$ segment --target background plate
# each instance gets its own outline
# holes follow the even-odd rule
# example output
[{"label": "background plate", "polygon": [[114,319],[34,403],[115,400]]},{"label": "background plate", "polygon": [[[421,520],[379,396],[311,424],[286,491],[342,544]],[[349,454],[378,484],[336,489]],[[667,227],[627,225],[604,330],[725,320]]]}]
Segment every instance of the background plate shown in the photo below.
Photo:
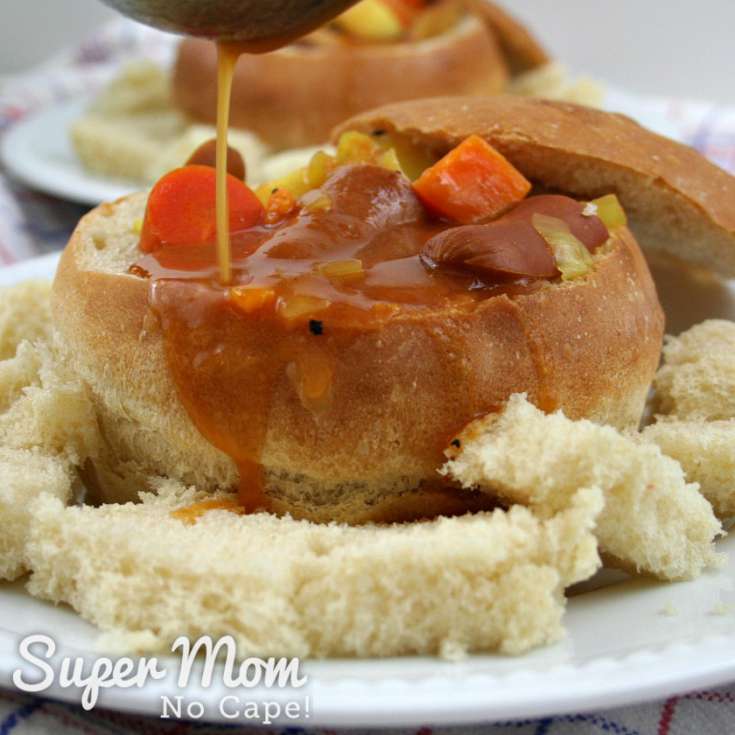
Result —
[{"label": "background plate", "polygon": [[144,187],[140,182],[94,175],[83,168],[72,148],[69,136],[69,128],[73,121],[80,117],[89,104],[87,97],[53,104],[23,119],[12,127],[2,138],[0,148],[2,162],[8,173],[30,187],[51,195],[82,204],[96,205],[104,201],[111,201]]}]

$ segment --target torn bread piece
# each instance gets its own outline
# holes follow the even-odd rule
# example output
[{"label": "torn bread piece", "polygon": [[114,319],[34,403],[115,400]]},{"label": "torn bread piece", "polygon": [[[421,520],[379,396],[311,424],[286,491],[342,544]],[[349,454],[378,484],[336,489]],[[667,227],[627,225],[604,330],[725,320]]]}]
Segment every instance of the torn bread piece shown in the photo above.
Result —
[{"label": "torn bread piece", "polygon": [[31,517],[30,508],[33,500],[45,492],[58,503],[66,504],[70,499],[72,490],[72,472],[69,463],[62,458],[46,455],[36,450],[23,450],[0,447],[0,552],[0,579],[13,580],[25,573],[24,553]]},{"label": "torn bread piece", "polygon": [[34,279],[12,286],[0,288],[0,360],[5,360],[14,356],[19,344],[25,340],[35,341],[49,338],[51,331],[51,321],[50,304],[51,282],[47,280]]},{"label": "torn bread piece", "polygon": [[74,466],[99,451],[101,441],[93,408],[84,387],[72,373],[58,364],[48,344],[50,329],[50,283],[41,281],[30,281],[0,290],[0,374],[0,529],[0,579],[14,579],[25,572],[24,550],[29,528],[31,502],[42,493],[48,493],[63,504],[70,500],[76,475]]},{"label": "torn bread piece", "polygon": [[25,341],[20,343],[14,356],[0,362],[0,530],[0,579],[14,579],[25,572],[23,559],[30,519],[29,508],[32,501],[43,493],[48,493],[63,504],[69,502],[76,474],[75,467],[98,450],[100,439],[92,406],[81,383],[56,367],[46,342],[33,343]]},{"label": "torn bread piece", "polygon": [[641,435],[642,440],[658,445],[662,452],[680,463],[689,481],[698,483],[701,492],[712,505],[717,515],[722,518],[735,517],[735,419],[709,422],[697,421],[662,420],[644,429]]},{"label": "torn bread piece", "polygon": [[47,454],[64,457],[70,463],[80,466],[88,457],[98,455],[101,439],[93,406],[81,381],[56,361],[47,343],[40,342],[33,344],[27,341],[20,344],[14,357],[0,362],[0,446],[15,449],[35,449]]},{"label": "torn bread piece", "polygon": [[177,636],[234,635],[243,655],[332,656],[382,656],[425,653],[453,657],[468,651],[492,651],[516,654],[561,638],[565,586],[591,576],[600,565],[592,528],[603,501],[599,489],[586,489],[569,496],[567,505],[542,520],[525,508],[401,525],[352,527],[334,524],[322,525],[264,514],[242,516],[223,510],[208,511],[192,526],[171,515],[173,510],[213,496],[203,496],[170,481],[161,481],[158,496],[144,495],[142,504],[63,508],[63,503],[47,496],[35,502],[32,535],[27,552],[33,571],[28,587],[33,595],[56,602],[67,602],[122,646],[165,651]]},{"label": "torn bread piece", "polygon": [[718,561],[713,542],[722,529],[709,504],[698,491],[697,485],[686,483],[681,467],[653,445],[641,444],[610,427],[598,425],[586,420],[572,422],[560,412],[547,415],[528,402],[524,395],[513,395],[501,412],[489,415],[470,424],[455,441],[443,473],[458,480],[465,486],[496,494],[507,501],[527,505],[543,516],[556,512],[580,487],[595,486],[604,490],[605,507],[599,518],[596,531],[602,552],[623,567],[671,580],[693,578]]},{"label": "torn bread piece", "polygon": [[655,376],[654,387],[655,391],[654,408],[656,413],[684,420],[722,420],[735,418],[735,322],[724,320],[707,320],[693,327],[677,337],[667,337],[663,348],[664,364]]}]

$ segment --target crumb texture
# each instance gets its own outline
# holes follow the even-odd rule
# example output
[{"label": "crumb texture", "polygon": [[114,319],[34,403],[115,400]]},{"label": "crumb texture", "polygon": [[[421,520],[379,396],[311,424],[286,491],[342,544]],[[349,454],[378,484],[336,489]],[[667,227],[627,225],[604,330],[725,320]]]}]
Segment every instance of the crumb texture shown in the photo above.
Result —
[{"label": "crumb texture", "polygon": [[654,407],[657,413],[687,420],[719,420],[735,418],[735,323],[725,320],[706,320],[677,337],[667,337],[663,350],[664,364],[657,374],[654,385],[656,398]]},{"label": "crumb texture", "polygon": [[85,389],[69,370],[55,360],[49,345],[50,328],[49,283],[31,281],[0,291],[0,438],[0,579],[13,579],[25,573],[24,549],[31,522],[30,506],[34,499],[45,493],[64,503],[70,500],[76,477],[75,467],[97,452],[100,442],[95,415]]},{"label": "crumb texture", "polygon": [[35,502],[35,523],[27,554],[34,571],[28,586],[33,595],[70,604],[122,646],[161,650],[179,635],[234,634],[244,655],[381,656],[417,653],[456,655],[460,652],[496,650],[514,655],[562,636],[563,587],[591,575],[600,564],[591,528],[603,501],[598,490],[577,492],[566,508],[542,520],[525,508],[406,525],[354,527],[316,524],[263,514],[243,517],[224,511],[211,511],[193,526],[173,518],[170,511],[197,500],[195,492],[166,480],[140,504],[64,508],[58,499],[46,496]]},{"label": "crumb texture", "polygon": [[701,491],[721,518],[735,517],[735,323],[724,320],[708,320],[697,325],[677,337],[667,337],[664,348],[664,364],[656,374],[653,407],[656,413],[655,422],[643,430],[642,440],[658,445],[662,452],[680,463],[689,481],[698,483]]},{"label": "crumb texture", "polygon": [[62,504],[69,502],[72,487],[70,466],[62,459],[31,450],[15,450],[2,447],[0,451],[0,525],[2,529],[0,536],[0,579],[12,580],[22,575],[26,570],[24,551],[32,518],[30,508],[32,501],[44,494]]},{"label": "crumb texture", "polygon": [[443,470],[467,487],[477,487],[511,502],[527,505],[543,516],[556,511],[580,487],[598,487],[604,492],[605,504],[596,529],[602,552],[626,568],[670,580],[696,577],[703,569],[718,562],[713,542],[722,529],[709,504],[699,492],[696,484],[688,484],[680,466],[653,445],[637,442],[613,429],[586,421],[570,421],[561,412],[545,415],[519,394],[511,398],[503,411],[475,421],[460,436],[461,447]]}]

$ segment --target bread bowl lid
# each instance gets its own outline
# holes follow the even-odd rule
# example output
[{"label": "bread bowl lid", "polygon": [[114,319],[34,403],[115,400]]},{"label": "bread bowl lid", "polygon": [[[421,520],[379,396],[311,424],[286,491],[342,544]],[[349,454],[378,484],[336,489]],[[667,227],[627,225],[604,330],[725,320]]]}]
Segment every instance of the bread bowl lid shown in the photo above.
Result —
[{"label": "bread bowl lid", "polygon": [[392,104],[355,116],[334,130],[335,137],[346,130],[381,131],[429,148],[441,156],[471,134],[480,135],[511,161],[529,179],[543,189],[591,199],[610,193],[617,194],[628,214],[634,233],[645,250],[662,252],[727,277],[735,277],[735,178],[689,147],[649,131],[626,116],[563,102],[504,95],[489,97],[445,97]]}]

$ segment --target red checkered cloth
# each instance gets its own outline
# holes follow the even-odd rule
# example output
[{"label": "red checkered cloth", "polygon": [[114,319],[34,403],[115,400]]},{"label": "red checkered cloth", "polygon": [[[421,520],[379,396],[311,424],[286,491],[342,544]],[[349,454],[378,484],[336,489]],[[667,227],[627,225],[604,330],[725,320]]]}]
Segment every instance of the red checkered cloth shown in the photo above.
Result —
[{"label": "red checkered cloth", "polygon": [[[395,735],[727,735],[735,732],[735,691],[730,688],[691,693],[661,702],[587,714],[570,714],[538,719],[448,728],[430,728],[396,729],[383,731]],[[265,728],[173,722],[126,715],[98,710],[87,712],[73,706],[0,691],[0,735],[77,735],[188,735],[218,735],[243,731],[254,735]],[[295,727],[275,728],[278,735],[344,735],[338,731],[324,729],[307,730]],[[345,735],[371,735],[376,731],[362,730],[343,731]]]},{"label": "red checkered cloth", "polygon": [[[594,735],[611,732],[616,735],[723,735],[735,732],[735,686],[723,689],[697,692],[654,703],[591,714],[571,714],[540,719],[456,728],[400,730],[395,732],[423,735],[440,734],[471,735],[475,733],[527,735]],[[48,104],[97,90],[124,61],[143,56],[166,62],[171,56],[172,38],[124,20],[108,26],[78,48],[33,71],[6,81],[0,89],[0,134],[13,123]],[[238,727],[164,722],[101,711],[86,713],[73,706],[0,691],[0,735],[69,735],[80,732],[89,735],[166,734],[195,732],[199,735],[237,731]],[[723,107],[701,102],[642,97],[611,90],[608,95],[607,107],[633,116],[642,123],[690,144],[724,168],[735,172],[735,107]],[[26,189],[10,181],[0,172],[0,264],[7,264],[63,247],[84,208]],[[282,728],[283,735],[298,735],[306,731],[298,728]],[[325,735],[335,735],[334,731],[314,730]]]}]

